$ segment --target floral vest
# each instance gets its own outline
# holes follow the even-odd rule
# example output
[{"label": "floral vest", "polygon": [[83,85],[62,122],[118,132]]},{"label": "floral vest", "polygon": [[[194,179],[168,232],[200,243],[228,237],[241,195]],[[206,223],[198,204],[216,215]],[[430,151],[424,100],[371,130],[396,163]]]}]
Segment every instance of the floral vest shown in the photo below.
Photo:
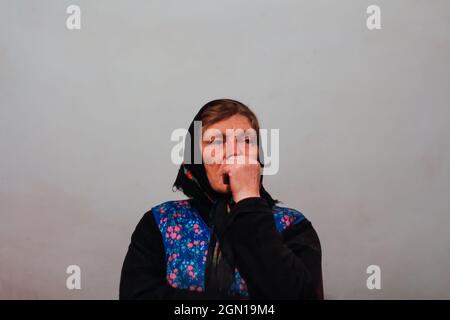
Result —
[{"label": "floral vest", "polygon": [[[175,288],[184,289],[201,292],[205,289],[204,281],[205,275],[205,266],[211,230],[205,222],[196,208],[190,204],[189,200],[180,200],[178,201],[168,201],[156,206],[151,209],[152,213],[162,235],[166,257],[166,277],[169,284]],[[274,206],[273,211],[276,228],[280,233],[285,229],[291,225],[296,224],[305,219],[302,213],[296,210],[284,207]],[[229,293],[232,295],[244,298],[248,297],[247,285],[236,267],[235,271],[234,280]]]}]

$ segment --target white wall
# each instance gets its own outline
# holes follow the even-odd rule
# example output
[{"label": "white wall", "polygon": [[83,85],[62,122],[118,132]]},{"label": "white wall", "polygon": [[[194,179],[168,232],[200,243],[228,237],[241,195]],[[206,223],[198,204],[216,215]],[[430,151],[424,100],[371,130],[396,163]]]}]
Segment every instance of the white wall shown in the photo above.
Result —
[{"label": "white wall", "polygon": [[[184,197],[170,190],[178,168],[170,162],[171,130],[187,126],[198,109],[210,99],[226,97],[240,100],[254,108],[264,128],[280,128],[281,141],[281,166],[278,175],[265,178],[267,189],[287,206],[299,209],[313,222],[322,242],[325,294],[330,299],[450,298],[450,216],[450,80],[450,1],[260,1],[114,1],[60,0],[30,1],[0,0],[0,298],[117,298],[120,270],[132,231],[143,213],[160,202]],[[382,8],[382,30],[369,31],[365,24],[367,6],[375,2]],[[67,291],[65,267],[74,263],[82,268],[82,290]],[[66,30],[66,7],[71,4],[78,4],[82,9],[81,31]],[[366,286],[366,268],[373,263],[381,267],[383,289],[370,291]]]}]

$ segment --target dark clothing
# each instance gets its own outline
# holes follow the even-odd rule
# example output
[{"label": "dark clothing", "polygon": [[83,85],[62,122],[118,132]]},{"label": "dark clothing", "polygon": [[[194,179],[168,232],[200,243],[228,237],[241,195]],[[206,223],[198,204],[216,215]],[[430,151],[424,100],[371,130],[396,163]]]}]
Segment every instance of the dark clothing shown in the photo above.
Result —
[{"label": "dark clothing", "polygon": [[[250,299],[323,299],[322,273],[321,266],[321,249],[319,239],[310,222],[305,219],[298,223],[291,225],[280,234],[276,229],[271,209],[265,199],[255,197],[242,200],[232,206],[229,213],[230,217],[221,227],[227,230],[218,230],[219,241],[227,242],[231,247],[234,257],[234,263],[239,270],[247,285]],[[161,233],[150,210],[141,219],[132,235],[130,244],[122,269],[120,287],[120,299],[213,299],[217,298],[226,299],[231,297],[224,295],[219,295],[215,292],[198,292],[173,288],[166,281],[166,256]],[[197,206],[205,222],[210,223],[206,209]]]}]

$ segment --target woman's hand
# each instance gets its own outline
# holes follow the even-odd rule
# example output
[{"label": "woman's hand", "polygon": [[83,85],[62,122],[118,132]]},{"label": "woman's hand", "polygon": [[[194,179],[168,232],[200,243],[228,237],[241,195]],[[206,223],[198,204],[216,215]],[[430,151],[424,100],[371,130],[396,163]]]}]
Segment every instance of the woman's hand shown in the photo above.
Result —
[{"label": "woman's hand", "polygon": [[230,187],[234,202],[236,203],[243,199],[251,197],[260,197],[260,173],[261,168],[259,162],[255,161],[252,162],[248,156],[241,155],[237,156],[230,156],[227,160],[228,164],[224,164],[223,172],[229,175]]}]

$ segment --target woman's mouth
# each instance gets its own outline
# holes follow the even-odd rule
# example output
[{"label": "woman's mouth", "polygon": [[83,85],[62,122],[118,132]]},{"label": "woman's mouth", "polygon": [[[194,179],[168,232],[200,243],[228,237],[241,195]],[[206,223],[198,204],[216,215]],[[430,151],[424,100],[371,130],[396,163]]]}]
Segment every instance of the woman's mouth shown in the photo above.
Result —
[{"label": "woman's mouth", "polygon": [[230,183],[228,173],[227,175],[226,173],[222,175],[222,178],[223,184],[229,185]]}]

